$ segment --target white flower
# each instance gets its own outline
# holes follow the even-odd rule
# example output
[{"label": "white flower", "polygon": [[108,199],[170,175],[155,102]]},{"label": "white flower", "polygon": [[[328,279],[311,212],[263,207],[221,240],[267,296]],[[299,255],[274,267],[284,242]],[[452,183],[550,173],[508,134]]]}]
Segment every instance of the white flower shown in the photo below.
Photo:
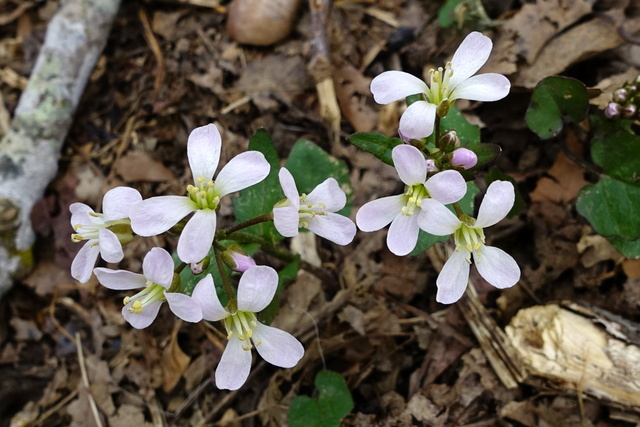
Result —
[{"label": "white flower", "polygon": [[286,368],[294,367],[304,354],[304,348],[298,340],[288,333],[273,327],[267,326],[257,321],[255,313],[261,311],[268,306],[275,294],[279,278],[273,268],[265,266],[256,266],[247,270],[240,279],[237,292],[237,308],[230,311],[222,307],[216,292],[212,277],[208,275],[197,284],[193,293],[193,299],[200,304],[204,319],[211,321],[222,320],[228,335],[228,342],[215,373],[216,385],[221,389],[236,390],[244,384],[250,372],[252,358],[250,349],[255,345],[257,351],[266,361],[276,366]]},{"label": "white flower", "polygon": [[108,191],[103,197],[103,214],[96,213],[87,205],[80,203],[72,203],[69,208],[72,215],[70,222],[76,232],[71,237],[72,241],[77,242],[84,240],[89,240],[80,250],[72,262],[71,275],[81,283],[86,283],[90,278],[99,253],[105,261],[112,263],[121,261],[123,257],[122,245],[130,242],[133,237],[129,219],[129,213],[132,206],[142,200],[140,193],[134,189],[126,187],[117,187]]},{"label": "white flower", "polygon": [[503,98],[509,93],[510,81],[501,74],[490,73],[473,76],[486,62],[492,49],[492,40],[478,32],[471,32],[456,50],[451,62],[447,63],[444,69],[430,70],[430,85],[410,74],[399,71],[387,71],[374,78],[371,83],[371,91],[377,103],[386,104],[417,94],[423,94],[426,99],[417,101],[410,105],[402,115],[399,125],[399,133],[403,139],[417,139],[429,136],[433,131],[437,107],[447,110],[458,98],[476,101],[495,101]]},{"label": "white flower", "polygon": [[456,246],[456,250],[446,262],[436,281],[438,289],[436,300],[441,303],[449,304],[457,301],[463,294],[467,285],[472,254],[479,273],[490,284],[501,289],[510,287],[516,284],[520,277],[520,270],[514,259],[501,249],[485,245],[484,228],[492,226],[504,218],[513,206],[515,198],[514,187],[509,181],[494,181],[490,185],[480,206],[477,219],[464,215],[460,219],[436,200],[424,200],[421,213],[418,219],[421,228],[432,234],[441,236],[453,234]]},{"label": "white flower", "polygon": [[195,212],[182,231],[178,243],[177,252],[182,262],[193,263],[202,260],[210,250],[216,230],[216,211],[221,197],[230,193],[244,189],[261,181],[268,175],[270,167],[263,154],[256,151],[242,153],[232,159],[222,168],[215,183],[212,179],[220,158],[221,140],[219,132],[215,125],[211,124],[194,129],[189,136],[187,147],[189,163],[194,179],[194,184],[187,187],[187,196],[165,196],[153,197],[143,201],[131,211],[131,220],[133,231],[142,236],[153,236],[167,231],[190,213]]},{"label": "white flower", "polygon": [[446,204],[457,202],[465,195],[467,187],[464,179],[459,172],[452,170],[440,172],[427,180],[427,173],[428,165],[422,153],[416,148],[410,145],[399,145],[392,150],[392,158],[399,177],[406,185],[404,194],[382,198],[369,202],[362,206],[356,216],[356,223],[361,230],[366,232],[378,230],[391,223],[387,237],[387,245],[391,252],[399,256],[406,255],[414,249],[417,242],[419,230],[417,218],[425,199],[432,198]]},{"label": "white flower", "polygon": [[339,245],[349,244],[355,236],[356,228],[353,222],[348,218],[335,213],[344,207],[346,203],[346,195],[334,178],[329,178],[320,184],[309,194],[299,195],[293,176],[287,169],[282,168],[279,173],[279,180],[285,195],[286,199],[276,204],[273,211],[274,219],[274,224],[279,233],[286,237],[292,237],[298,234],[298,228],[307,228],[314,233]]},{"label": "white flower", "polygon": [[156,318],[161,306],[164,301],[168,302],[171,310],[180,318],[189,322],[199,322],[202,318],[202,313],[198,304],[189,296],[176,292],[172,288],[174,273],[174,263],[170,254],[162,248],[152,248],[143,259],[143,275],[123,270],[113,270],[105,268],[97,268],[93,270],[102,285],[110,289],[121,290],[144,288],[142,291],[133,296],[125,298],[122,313],[125,319],[136,329],[143,329],[150,325]]}]

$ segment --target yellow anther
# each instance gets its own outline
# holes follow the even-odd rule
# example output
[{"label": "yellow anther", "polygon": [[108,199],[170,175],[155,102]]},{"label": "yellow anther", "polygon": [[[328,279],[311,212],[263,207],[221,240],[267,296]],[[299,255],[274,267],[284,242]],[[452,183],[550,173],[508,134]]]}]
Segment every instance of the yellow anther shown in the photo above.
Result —
[{"label": "yellow anther", "polygon": [[245,336],[243,334],[239,333],[237,335],[238,339],[243,340],[245,340]]},{"label": "yellow anther", "polygon": [[143,308],[142,303],[139,301],[134,301],[132,305],[131,306],[132,312],[136,314],[140,314],[142,312]]},{"label": "yellow anther", "polygon": [[251,326],[256,327],[257,325],[256,321],[251,320],[253,321],[250,322]]},{"label": "yellow anther", "polygon": [[130,299],[130,297],[128,296],[123,299],[123,304],[126,305],[129,303]]},{"label": "yellow anther", "polygon": [[203,176],[199,176],[196,180],[197,183],[202,184],[204,182],[204,178]]},{"label": "yellow anther", "polygon": [[233,336],[233,331],[229,331],[227,337],[227,339],[231,339]]}]

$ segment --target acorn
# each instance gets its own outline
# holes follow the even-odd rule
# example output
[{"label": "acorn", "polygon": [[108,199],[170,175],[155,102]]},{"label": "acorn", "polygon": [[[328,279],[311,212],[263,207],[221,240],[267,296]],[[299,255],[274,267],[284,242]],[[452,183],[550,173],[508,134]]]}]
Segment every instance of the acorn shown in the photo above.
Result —
[{"label": "acorn", "polygon": [[266,46],[274,44],[286,38],[291,32],[300,4],[300,0],[233,0],[228,9],[227,30],[230,37],[240,43],[259,46]]}]

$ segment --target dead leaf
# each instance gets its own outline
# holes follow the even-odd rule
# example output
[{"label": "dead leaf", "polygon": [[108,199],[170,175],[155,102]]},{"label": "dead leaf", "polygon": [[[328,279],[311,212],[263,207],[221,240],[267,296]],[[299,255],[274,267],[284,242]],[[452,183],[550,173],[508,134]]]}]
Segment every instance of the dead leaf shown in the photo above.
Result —
[{"label": "dead leaf", "polygon": [[144,151],[130,151],[122,157],[116,160],[113,166],[116,173],[120,175],[125,182],[137,182],[141,181],[148,182],[163,182],[175,179],[175,175],[159,161],[154,158],[151,153]]},{"label": "dead leaf", "polygon": [[531,194],[531,201],[538,201],[549,200],[557,203],[566,202],[573,200],[581,189],[589,183],[584,178],[584,170],[568,159],[561,151],[558,155],[554,164],[550,169],[548,173],[552,178],[543,177],[539,180],[535,189]]},{"label": "dead leaf", "polygon": [[622,267],[624,272],[629,279],[635,279],[640,278],[640,259],[628,259],[622,262]]},{"label": "dead leaf", "polygon": [[162,354],[162,360],[161,364],[162,368],[162,375],[163,381],[162,386],[164,391],[167,392],[171,391],[177,384],[188,366],[191,358],[182,351],[178,344],[177,335],[182,321],[176,320],[170,339]]}]

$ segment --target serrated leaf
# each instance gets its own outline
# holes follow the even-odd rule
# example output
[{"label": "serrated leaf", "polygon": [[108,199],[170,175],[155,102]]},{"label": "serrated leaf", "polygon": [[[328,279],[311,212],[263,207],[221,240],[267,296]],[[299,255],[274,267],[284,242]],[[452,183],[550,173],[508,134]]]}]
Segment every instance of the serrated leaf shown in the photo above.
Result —
[{"label": "serrated leaf", "polygon": [[[279,201],[284,198],[284,196],[279,184],[278,174],[280,167],[278,156],[270,136],[264,129],[259,129],[252,138],[249,144],[248,150],[258,151],[265,155],[266,160],[270,165],[270,171],[267,177],[259,183],[240,191],[239,196],[231,198],[233,205],[237,223],[245,221],[268,213],[272,211],[275,204]],[[245,229],[246,232],[263,237],[275,243],[283,238],[275,229],[272,222],[266,222],[251,226]]]},{"label": "serrated leaf", "polygon": [[611,133],[597,135],[592,141],[591,153],[593,161],[598,165],[602,167],[605,173],[610,176],[634,185],[640,186],[640,137],[630,134],[622,129]]},{"label": "serrated leaf", "polygon": [[635,240],[640,238],[640,215],[636,214],[640,211],[640,187],[629,184],[606,177],[603,177],[597,184],[587,185],[580,191],[576,204],[576,208],[581,215],[588,219],[595,231],[606,237],[613,236],[628,240]]},{"label": "serrated leaf", "polygon": [[[414,256],[424,252],[425,251],[434,244],[438,242],[446,242],[449,238],[449,236],[435,236],[422,230],[419,231],[418,241],[414,250],[409,253],[409,255]],[[463,198],[458,202],[463,212],[469,215],[473,215],[475,198],[479,193],[479,189],[475,183],[471,182],[467,182],[467,192]],[[454,212],[453,206],[446,206],[453,212]]]},{"label": "serrated leaf", "polygon": [[393,161],[391,155],[393,148],[404,143],[400,140],[402,139],[389,137],[385,135],[377,133],[367,133],[363,132],[354,134],[348,137],[347,140],[357,147],[372,154],[388,165],[393,166]]},{"label": "serrated leaf", "polygon": [[285,166],[291,173],[295,180],[299,193],[304,193],[308,194],[319,184],[331,177],[336,179],[347,196],[347,205],[339,212],[344,215],[348,215],[350,211],[350,206],[349,202],[352,198],[353,192],[349,177],[349,170],[345,162],[331,156],[321,148],[311,141],[307,140],[300,140],[294,145],[288,158]]},{"label": "serrated leaf", "polygon": [[577,123],[585,118],[588,110],[588,94],[585,86],[577,80],[566,77],[554,76],[543,79],[534,90],[525,118],[528,127],[542,139],[548,139],[556,135],[562,130],[563,120],[567,119]]},{"label": "serrated leaf", "polygon": [[290,427],[339,427],[341,419],[350,413],[354,406],[351,394],[343,378],[340,374],[329,371],[321,371],[316,375],[315,384],[318,391],[318,399],[312,399],[307,396],[298,396],[292,402],[289,409],[288,420]]}]

